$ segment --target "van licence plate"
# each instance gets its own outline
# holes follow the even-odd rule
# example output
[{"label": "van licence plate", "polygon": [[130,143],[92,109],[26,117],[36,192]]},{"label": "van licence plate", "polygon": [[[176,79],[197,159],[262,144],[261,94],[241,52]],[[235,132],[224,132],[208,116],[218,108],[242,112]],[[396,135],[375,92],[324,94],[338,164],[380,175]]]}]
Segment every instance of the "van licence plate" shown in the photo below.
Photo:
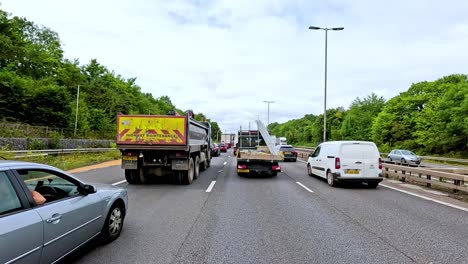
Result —
[{"label": "van licence plate", "polygon": [[345,172],[347,174],[358,174],[361,172],[359,170],[353,169],[346,169]]}]

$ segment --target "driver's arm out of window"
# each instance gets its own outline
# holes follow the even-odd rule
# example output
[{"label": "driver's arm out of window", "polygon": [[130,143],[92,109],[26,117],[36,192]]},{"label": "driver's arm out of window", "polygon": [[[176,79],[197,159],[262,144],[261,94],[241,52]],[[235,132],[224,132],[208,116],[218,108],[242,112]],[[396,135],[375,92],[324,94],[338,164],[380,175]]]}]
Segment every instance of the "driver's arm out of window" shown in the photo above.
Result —
[{"label": "driver's arm out of window", "polygon": [[32,192],[32,196],[34,200],[37,205],[41,205],[45,203],[46,200],[39,192],[35,191],[30,191]]}]

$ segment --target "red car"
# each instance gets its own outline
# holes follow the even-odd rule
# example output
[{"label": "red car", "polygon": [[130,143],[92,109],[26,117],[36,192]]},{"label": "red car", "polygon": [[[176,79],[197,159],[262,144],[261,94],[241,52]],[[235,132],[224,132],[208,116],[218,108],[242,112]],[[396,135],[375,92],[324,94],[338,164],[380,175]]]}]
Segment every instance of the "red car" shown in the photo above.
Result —
[{"label": "red car", "polygon": [[227,146],[223,143],[222,142],[219,146],[221,152],[227,152]]}]

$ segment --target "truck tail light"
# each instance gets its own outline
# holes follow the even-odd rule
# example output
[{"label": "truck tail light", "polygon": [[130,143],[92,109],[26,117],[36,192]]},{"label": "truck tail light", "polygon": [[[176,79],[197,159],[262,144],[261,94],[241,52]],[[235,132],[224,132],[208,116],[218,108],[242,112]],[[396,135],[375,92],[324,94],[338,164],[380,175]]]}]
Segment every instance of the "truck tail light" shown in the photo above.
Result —
[{"label": "truck tail light", "polygon": [[379,169],[381,170],[383,167],[383,163],[381,158],[380,157],[378,161],[379,163]]},{"label": "truck tail light", "polygon": [[176,157],[180,157],[185,156],[181,153],[176,153],[175,155]]},{"label": "truck tail light", "polygon": [[245,165],[238,165],[237,168],[240,169],[247,169],[247,166]]},{"label": "truck tail light", "polygon": [[275,171],[281,171],[281,166],[277,165],[276,166],[272,166],[272,170]]},{"label": "truck tail light", "polygon": [[341,169],[341,164],[340,159],[341,158],[337,157],[335,159],[335,169]]}]

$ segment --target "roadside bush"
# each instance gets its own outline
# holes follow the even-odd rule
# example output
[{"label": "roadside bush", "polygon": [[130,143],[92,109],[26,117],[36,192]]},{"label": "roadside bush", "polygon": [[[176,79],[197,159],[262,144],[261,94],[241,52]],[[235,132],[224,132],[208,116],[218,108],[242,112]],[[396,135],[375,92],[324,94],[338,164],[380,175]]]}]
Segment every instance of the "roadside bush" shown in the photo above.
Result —
[{"label": "roadside bush", "polygon": [[26,149],[33,150],[37,150],[46,149],[46,145],[42,140],[34,139],[29,139],[28,137],[27,142],[28,142],[27,144],[28,148]]},{"label": "roadside bush", "polygon": [[60,149],[61,147],[60,140],[64,137],[61,134],[55,131],[49,133],[50,141],[49,139],[48,147],[51,149]]}]

